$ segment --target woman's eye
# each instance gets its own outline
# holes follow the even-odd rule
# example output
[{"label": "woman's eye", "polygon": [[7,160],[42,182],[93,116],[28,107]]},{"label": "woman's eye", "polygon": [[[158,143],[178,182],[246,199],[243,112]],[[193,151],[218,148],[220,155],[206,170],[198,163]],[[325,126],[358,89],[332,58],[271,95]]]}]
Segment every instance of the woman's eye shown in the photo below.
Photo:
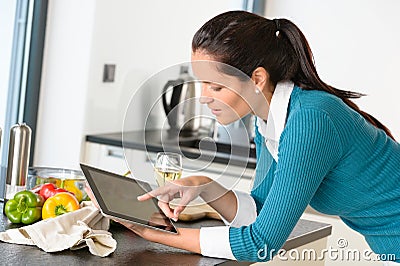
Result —
[{"label": "woman's eye", "polygon": [[215,91],[219,91],[223,88],[219,87],[211,87],[211,90]]}]

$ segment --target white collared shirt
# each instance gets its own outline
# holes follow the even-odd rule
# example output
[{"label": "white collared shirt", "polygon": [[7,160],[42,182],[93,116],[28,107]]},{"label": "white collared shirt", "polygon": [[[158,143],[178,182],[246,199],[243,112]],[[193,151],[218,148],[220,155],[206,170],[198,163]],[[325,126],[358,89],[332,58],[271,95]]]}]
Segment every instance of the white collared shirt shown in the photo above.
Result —
[{"label": "white collared shirt", "polygon": [[[202,227],[200,230],[200,242],[201,254],[205,256],[224,258],[235,260],[229,242],[229,227],[237,227],[249,225],[254,222],[257,216],[256,205],[253,198],[247,193],[236,191],[232,191],[235,193],[237,201],[237,212],[235,217],[230,223],[224,219],[223,220],[226,226],[208,227]],[[289,101],[294,85],[291,81],[277,83],[275,90],[271,99],[267,121],[267,122],[257,117],[257,124],[259,133],[264,137],[266,146],[269,151],[276,162],[278,161],[278,152],[279,140],[285,126]]]},{"label": "white collared shirt", "polygon": [[276,162],[278,161],[278,152],[279,140],[285,126],[287,114],[287,111],[291,94],[294,86],[293,82],[289,81],[285,81],[277,84],[270,103],[268,117],[266,122],[257,116],[257,124],[259,133],[265,138],[266,146],[269,151]]}]

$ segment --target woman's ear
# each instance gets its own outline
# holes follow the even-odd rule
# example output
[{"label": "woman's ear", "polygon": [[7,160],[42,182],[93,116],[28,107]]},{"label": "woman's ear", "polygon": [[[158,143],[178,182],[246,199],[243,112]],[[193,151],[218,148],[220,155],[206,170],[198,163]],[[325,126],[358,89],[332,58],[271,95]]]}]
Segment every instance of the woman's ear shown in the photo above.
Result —
[{"label": "woman's ear", "polygon": [[251,78],[260,91],[263,91],[267,84],[269,84],[269,75],[265,68],[261,67],[257,67],[253,72]]}]

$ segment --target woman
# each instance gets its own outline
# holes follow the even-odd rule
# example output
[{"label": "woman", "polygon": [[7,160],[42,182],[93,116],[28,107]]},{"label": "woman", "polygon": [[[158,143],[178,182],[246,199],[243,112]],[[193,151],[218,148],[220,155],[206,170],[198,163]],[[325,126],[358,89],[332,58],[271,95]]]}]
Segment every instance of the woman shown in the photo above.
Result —
[{"label": "woman", "polygon": [[[351,228],[364,235],[372,250],[378,254],[396,254],[395,262],[400,262],[400,146],[393,138],[389,130],[372,116],[360,110],[350,99],[363,96],[357,93],[340,90],[326,84],[318,77],[309,46],[303,34],[293,23],[285,19],[270,20],[244,11],[232,11],[217,16],[203,25],[195,35],[192,44],[192,62],[207,60],[233,66],[250,77],[255,86],[254,90],[233,92],[225,87],[210,83],[203,88],[201,101],[211,109],[220,123],[227,124],[251,112],[257,117],[256,136],[257,162],[255,182],[251,195],[227,190],[219,184],[204,176],[192,176],[175,181],[142,196],[138,200],[147,200],[152,197],[159,196],[159,205],[169,217],[176,219],[186,204],[199,195],[219,212],[229,226],[197,229],[181,228],[176,236],[134,225],[124,224],[129,228],[146,239],[210,256],[249,261],[261,261],[258,251],[266,247],[265,254],[281,248],[308,204],[320,212],[339,216]],[[168,201],[180,194],[182,206],[170,210]],[[270,120],[271,114],[275,114],[274,121]],[[241,97],[241,93],[254,96]],[[232,76],[229,72],[222,75]]]}]

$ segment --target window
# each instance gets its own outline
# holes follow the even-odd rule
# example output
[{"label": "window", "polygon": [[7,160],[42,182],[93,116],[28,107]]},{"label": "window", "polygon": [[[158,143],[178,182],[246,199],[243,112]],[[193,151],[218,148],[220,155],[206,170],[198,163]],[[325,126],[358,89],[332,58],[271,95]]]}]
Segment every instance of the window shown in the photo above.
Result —
[{"label": "window", "polygon": [[[31,127],[33,133],[36,126],[37,109],[39,92],[44,39],[48,0],[17,0],[15,1],[0,1],[0,42],[3,46],[0,50],[0,87],[0,126],[2,130],[0,155],[2,170],[0,173],[0,197],[3,199],[5,178],[5,167],[7,166],[9,134],[10,129],[14,124],[25,122]],[[34,139],[34,132],[32,136],[31,154],[32,154]]]}]

